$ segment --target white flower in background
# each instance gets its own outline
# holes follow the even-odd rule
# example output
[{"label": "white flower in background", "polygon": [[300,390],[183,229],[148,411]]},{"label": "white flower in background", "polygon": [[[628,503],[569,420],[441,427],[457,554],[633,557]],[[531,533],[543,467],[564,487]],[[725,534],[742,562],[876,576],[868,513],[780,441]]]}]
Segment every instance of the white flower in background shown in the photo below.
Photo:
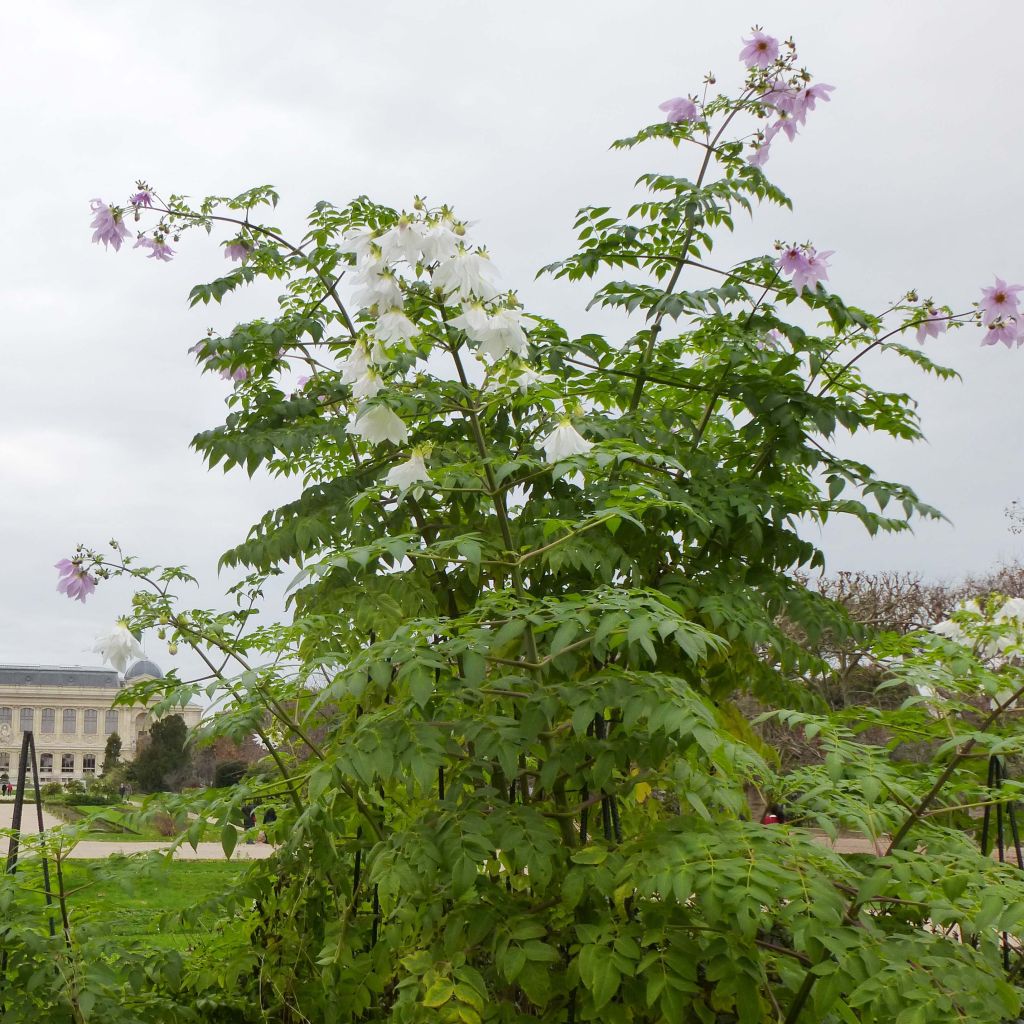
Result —
[{"label": "white flower in background", "polygon": [[420,243],[423,262],[428,264],[450,259],[457,253],[461,240],[448,222],[443,220],[421,230]]},{"label": "white flower in background", "polygon": [[496,361],[511,351],[520,356],[524,354],[527,344],[527,337],[520,324],[520,314],[517,310],[505,308],[499,310],[490,318],[479,347],[480,353]]},{"label": "white flower in background", "polygon": [[415,266],[420,259],[422,240],[422,225],[406,217],[402,217],[397,224],[384,233],[377,241],[385,260],[392,261],[399,259],[405,259],[411,266]]},{"label": "white flower in background", "polygon": [[375,369],[368,369],[352,386],[352,397],[359,400],[371,398],[377,395],[384,388],[384,382]]},{"label": "white flower in background", "polygon": [[[365,273],[361,271],[357,274],[357,287],[353,294],[353,301],[359,306],[364,308],[375,306],[386,309],[401,308],[403,304],[403,293],[394,272],[388,266],[374,263],[368,266]],[[379,272],[377,266],[384,266]]]},{"label": "white flower in background", "polygon": [[553,464],[575,455],[586,454],[591,450],[592,444],[580,435],[572,425],[571,420],[567,417],[562,419],[558,426],[538,445],[544,452],[546,461]]},{"label": "white flower in background", "polygon": [[517,385],[521,393],[525,395],[530,388],[539,384],[545,384],[554,382],[556,378],[553,375],[540,373],[533,370],[527,366],[514,378]]},{"label": "white flower in background", "polygon": [[426,468],[424,454],[421,449],[415,449],[408,460],[392,468],[385,477],[385,485],[399,488],[400,490],[405,491],[419,483],[430,482],[430,478]]},{"label": "white flower in background", "polygon": [[337,249],[343,253],[354,254],[360,262],[370,257],[375,244],[372,229],[365,227],[351,228],[344,232]]},{"label": "white flower in background", "polygon": [[418,328],[411,319],[404,314],[400,308],[392,308],[379,316],[376,324],[373,329],[374,336],[382,342],[387,344],[406,343],[418,334]]},{"label": "white flower in background", "polygon": [[371,359],[371,354],[366,344],[362,339],[358,339],[353,345],[351,352],[341,365],[340,381],[344,384],[353,385],[364,376],[370,365]]},{"label": "white flower in background", "polygon": [[959,624],[951,620],[944,620],[931,626],[931,631],[957,643],[967,645],[969,641],[967,636]]},{"label": "white flower in background", "polygon": [[98,635],[92,652],[100,654],[103,659],[111,664],[122,675],[132,661],[145,657],[145,653],[140,643],[130,631],[124,620],[119,620],[109,634]]},{"label": "white flower in background", "polygon": [[384,441],[390,441],[395,444],[403,444],[408,438],[408,431],[403,421],[386,406],[377,405],[369,409],[361,408],[352,418],[346,428],[347,432],[362,438],[372,444],[378,444]]},{"label": "white flower in background", "polygon": [[481,252],[471,252],[461,245],[452,257],[439,263],[433,272],[431,280],[434,287],[447,294],[455,295],[464,300],[473,298],[492,299],[497,293],[493,284],[488,278],[495,276],[497,272],[487,255]]}]

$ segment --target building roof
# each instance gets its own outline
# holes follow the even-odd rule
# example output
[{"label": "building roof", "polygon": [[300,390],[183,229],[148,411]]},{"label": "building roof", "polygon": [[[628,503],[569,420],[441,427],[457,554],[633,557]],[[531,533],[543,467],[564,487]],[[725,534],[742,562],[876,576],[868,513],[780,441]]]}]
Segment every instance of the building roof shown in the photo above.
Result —
[{"label": "building roof", "polygon": [[164,675],[159,667],[153,661],[146,659],[137,661],[129,667],[125,673],[124,680],[126,684],[140,680],[144,678],[163,679]]},{"label": "building roof", "polygon": [[80,688],[100,688],[116,690],[121,685],[116,671],[112,669],[77,666],[0,665],[0,686],[32,687],[49,686]]}]

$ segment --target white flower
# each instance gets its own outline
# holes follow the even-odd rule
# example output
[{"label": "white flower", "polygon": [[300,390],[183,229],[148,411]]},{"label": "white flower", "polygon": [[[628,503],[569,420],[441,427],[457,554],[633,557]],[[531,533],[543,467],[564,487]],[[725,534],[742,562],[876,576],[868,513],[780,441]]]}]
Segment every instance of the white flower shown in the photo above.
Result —
[{"label": "white flower", "polygon": [[460,238],[447,223],[441,221],[421,231],[420,244],[424,263],[430,263],[448,260],[457,253],[460,243]]},{"label": "white flower", "polygon": [[430,482],[430,478],[425,465],[424,457],[421,451],[417,449],[407,461],[392,468],[385,477],[384,485],[396,487],[404,491],[419,483]]},{"label": "white flower", "polygon": [[489,258],[483,253],[469,251],[464,246],[460,246],[456,253],[450,258],[439,263],[432,275],[432,285],[445,293],[455,295],[462,299],[476,298],[489,299],[496,295],[496,290],[488,277],[493,277],[496,272]]},{"label": "white flower", "polygon": [[506,308],[499,310],[490,318],[478,351],[496,361],[510,352],[520,355],[524,354],[527,344],[527,337],[520,324],[520,313],[515,310]]},{"label": "white flower", "polygon": [[521,393],[525,395],[531,386],[538,384],[545,384],[554,382],[556,378],[552,375],[548,374],[539,373],[528,367],[524,367],[521,373],[515,377],[515,381],[518,386]]},{"label": "white flower", "polygon": [[418,329],[414,322],[405,315],[400,308],[393,308],[380,315],[372,333],[381,341],[388,344],[405,343],[417,335]]},{"label": "white flower", "polygon": [[404,217],[398,223],[387,231],[377,240],[385,260],[392,261],[399,258],[404,258],[411,266],[415,266],[420,259],[423,226]]},{"label": "white flower", "polygon": [[933,625],[931,630],[941,636],[960,644],[968,644],[968,639],[960,625],[951,620],[944,620]]},{"label": "white flower", "polygon": [[1008,598],[993,617],[997,621],[1014,621],[1019,624],[1024,622],[1024,598]]},{"label": "white flower", "polygon": [[354,398],[361,400],[374,397],[383,389],[384,383],[382,379],[374,369],[368,369],[359,379],[352,384],[352,394]]},{"label": "white flower", "polygon": [[118,672],[123,674],[131,661],[145,657],[145,653],[139,642],[129,630],[124,620],[119,620],[109,634],[98,635],[92,652],[100,654],[103,659],[111,664]]},{"label": "white flower", "polygon": [[559,424],[539,445],[543,450],[548,463],[556,463],[574,455],[585,454],[591,450],[592,444],[580,435],[573,426],[569,419],[565,418]]},{"label": "white flower", "polygon": [[396,444],[403,444],[408,438],[408,431],[403,421],[386,406],[377,405],[367,410],[363,408],[358,411],[346,427],[347,432],[362,438],[372,444],[378,444],[386,440]]},{"label": "white flower", "polygon": [[[367,266],[366,271],[357,275],[357,288],[353,294],[353,301],[361,307],[377,306],[384,309],[401,308],[403,303],[403,295],[397,279],[393,271],[385,265],[375,263]],[[377,270],[382,265],[383,269]]]},{"label": "white flower", "polygon": [[478,343],[485,340],[487,331],[490,325],[490,319],[482,303],[477,302],[463,304],[461,313],[448,321],[451,325],[464,331],[470,339]]},{"label": "white flower", "polygon": [[360,339],[355,342],[349,355],[341,365],[341,383],[352,385],[356,384],[365,374],[370,365],[371,355],[364,341]]},{"label": "white flower", "polygon": [[361,228],[350,228],[342,235],[338,250],[343,253],[356,254],[357,260],[362,261],[369,257],[375,244],[372,229],[361,226]]}]

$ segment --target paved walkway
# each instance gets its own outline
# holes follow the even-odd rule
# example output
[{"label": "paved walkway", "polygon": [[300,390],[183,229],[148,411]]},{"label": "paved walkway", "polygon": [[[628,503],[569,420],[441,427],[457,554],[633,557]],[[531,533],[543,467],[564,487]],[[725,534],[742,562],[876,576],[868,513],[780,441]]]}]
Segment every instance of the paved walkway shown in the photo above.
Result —
[{"label": "paved walkway", "polygon": [[[120,854],[126,855],[169,849],[171,842],[146,841],[106,841],[84,840],[79,842],[69,854],[72,859],[102,858]],[[174,852],[175,859],[190,860],[225,860],[222,844],[213,842],[200,842],[196,851],[186,842]],[[231,856],[235,860],[266,859],[273,851],[273,847],[266,843],[247,844],[240,841]],[[26,803],[23,810],[22,833],[28,836],[38,834],[38,813],[34,804]],[[0,803],[0,829],[10,829],[13,825],[13,802]],[[45,829],[59,828],[64,823],[43,808],[43,824]],[[9,840],[0,835],[0,859],[6,856]],[[30,856],[26,849],[25,855]]]}]

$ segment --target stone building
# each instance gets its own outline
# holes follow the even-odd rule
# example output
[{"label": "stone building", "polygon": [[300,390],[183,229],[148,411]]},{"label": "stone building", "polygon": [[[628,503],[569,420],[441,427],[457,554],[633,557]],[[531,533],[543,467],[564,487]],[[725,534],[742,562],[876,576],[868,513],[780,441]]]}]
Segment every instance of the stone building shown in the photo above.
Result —
[{"label": "stone building", "polygon": [[[16,776],[24,731],[33,730],[41,783],[53,781],[86,780],[100,775],[107,736],[116,731],[122,739],[122,760],[132,760],[153,720],[146,706],[112,705],[121,688],[147,677],[162,678],[161,670],[151,661],[142,660],[129,667],[122,682],[116,670],[81,667],[65,667],[0,665],[0,775],[8,774],[13,781]],[[189,729],[197,725],[204,709],[194,705],[178,710]]]}]

